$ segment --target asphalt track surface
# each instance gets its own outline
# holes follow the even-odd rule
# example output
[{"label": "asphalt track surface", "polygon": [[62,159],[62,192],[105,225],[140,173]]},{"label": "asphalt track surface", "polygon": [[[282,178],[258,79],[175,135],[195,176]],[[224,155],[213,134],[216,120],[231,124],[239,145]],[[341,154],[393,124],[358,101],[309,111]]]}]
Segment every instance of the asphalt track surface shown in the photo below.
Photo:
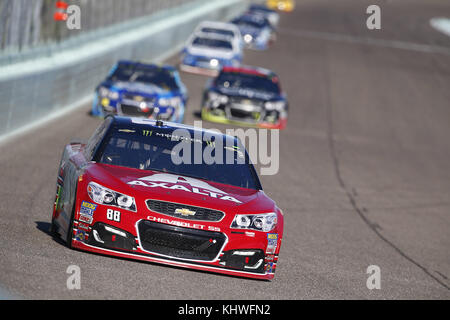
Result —
[{"label": "asphalt track surface", "polygon": [[[88,138],[100,120],[88,116],[89,105],[34,130],[9,140],[0,146],[0,286],[14,297],[37,299],[365,299],[450,299],[450,39],[430,27],[429,20],[435,16],[450,16],[450,2],[437,0],[417,1],[326,1],[299,1],[296,10],[290,14],[282,14],[277,42],[266,52],[246,51],[245,63],[267,67],[277,72],[290,101],[290,112],[287,130],[280,132],[279,173],[273,176],[260,176],[265,190],[285,212],[285,227],[278,268],[273,281],[256,281],[75,251],[52,239],[48,232],[54,196],[57,168],[64,145],[74,138]],[[182,78],[191,94],[185,123],[192,124],[199,109],[205,77],[182,73]],[[365,26],[368,4],[379,4],[382,9],[382,30],[368,30]],[[68,265],[78,265],[81,270],[81,290],[68,290],[66,286]],[[369,290],[366,285],[368,265],[378,265],[381,271],[381,289]],[[202,126],[222,129],[226,127],[204,122]]]}]

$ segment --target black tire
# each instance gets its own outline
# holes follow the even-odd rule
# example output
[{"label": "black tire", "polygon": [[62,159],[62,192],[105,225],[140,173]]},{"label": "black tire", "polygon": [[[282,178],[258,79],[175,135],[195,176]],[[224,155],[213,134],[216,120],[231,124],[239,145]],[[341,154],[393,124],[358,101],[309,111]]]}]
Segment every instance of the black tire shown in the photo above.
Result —
[{"label": "black tire", "polygon": [[76,201],[76,197],[75,195],[74,204],[72,210],[71,216],[69,224],[69,227],[67,231],[66,239],[66,246],[71,249],[72,249],[72,239],[74,219],[75,209]]},{"label": "black tire", "polygon": [[51,221],[50,229],[49,231],[52,237],[57,238],[59,235],[57,231],[58,228],[57,227],[55,223],[53,217]]}]

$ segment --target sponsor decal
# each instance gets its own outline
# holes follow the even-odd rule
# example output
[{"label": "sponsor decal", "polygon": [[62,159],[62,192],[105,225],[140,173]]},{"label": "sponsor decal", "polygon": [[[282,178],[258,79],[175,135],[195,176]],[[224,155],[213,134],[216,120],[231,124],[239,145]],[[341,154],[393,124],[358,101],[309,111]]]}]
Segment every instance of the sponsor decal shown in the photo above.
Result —
[{"label": "sponsor decal", "polygon": [[160,218],[152,216],[147,216],[147,220],[154,222],[162,223],[182,227],[204,230],[220,232],[220,227],[202,225],[202,224],[193,223],[181,221],[173,220],[165,218]]},{"label": "sponsor decal", "polygon": [[270,233],[266,236],[268,236],[268,239],[274,240],[278,240],[278,234],[276,233]]},{"label": "sponsor decal", "polygon": [[57,191],[55,205],[55,209],[58,208],[58,204],[60,199],[61,194],[61,190],[62,190],[61,186],[57,185]]},{"label": "sponsor decal", "polygon": [[267,262],[266,268],[266,272],[268,273],[272,273],[273,271],[274,264],[273,262],[269,262],[268,264]]},{"label": "sponsor decal", "polygon": [[81,241],[85,239],[85,234],[86,234],[85,232],[81,230],[77,230],[75,236],[75,240]]},{"label": "sponsor decal", "polygon": [[79,220],[88,224],[91,224],[93,220],[93,215],[97,207],[97,204],[94,204],[83,200],[80,209],[80,215]]},{"label": "sponsor decal", "polygon": [[275,260],[275,256],[272,254],[266,255],[266,258],[265,258],[267,262],[274,262]]},{"label": "sponsor decal", "polygon": [[211,197],[217,199],[234,202],[240,204],[242,202],[231,196],[227,193],[210,185],[204,181],[189,177],[180,176],[171,174],[154,174],[154,175],[142,177],[126,183],[130,185],[137,185],[152,188],[156,187],[173,190],[179,190]]},{"label": "sponsor decal", "polygon": [[86,212],[90,211],[92,215],[93,213],[96,209],[97,208],[97,204],[94,204],[86,201],[82,201],[81,208],[85,210]]},{"label": "sponsor decal", "polygon": [[85,229],[85,230],[89,230],[89,228],[90,228],[88,224],[83,223],[79,222],[81,223],[78,223],[78,228]]},{"label": "sponsor decal", "polygon": [[276,250],[277,246],[278,238],[278,234],[276,233],[268,233],[267,236],[268,244],[267,242],[266,254],[274,254]]},{"label": "sponsor decal", "polygon": [[93,222],[93,218],[92,216],[82,215],[80,214],[79,220],[80,222],[84,222],[88,224],[91,224]]},{"label": "sponsor decal", "polygon": [[117,131],[121,132],[130,133],[135,133],[135,130],[127,129],[120,129]]}]

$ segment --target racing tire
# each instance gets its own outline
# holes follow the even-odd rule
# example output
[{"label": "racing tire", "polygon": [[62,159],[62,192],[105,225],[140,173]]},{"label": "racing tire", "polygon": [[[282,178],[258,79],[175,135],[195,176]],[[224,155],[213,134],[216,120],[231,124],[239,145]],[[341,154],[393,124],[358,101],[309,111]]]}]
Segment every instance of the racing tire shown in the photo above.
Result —
[{"label": "racing tire", "polygon": [[[66,241],[66,246],[70,249],[72,249],[73,228],[74,222],[75,209],[76,201],[75,199],[74,202],[72,210],[71,215],[71,216],[67,233],[65,241]],[[76,199],[76,197],[74,198]]]}]

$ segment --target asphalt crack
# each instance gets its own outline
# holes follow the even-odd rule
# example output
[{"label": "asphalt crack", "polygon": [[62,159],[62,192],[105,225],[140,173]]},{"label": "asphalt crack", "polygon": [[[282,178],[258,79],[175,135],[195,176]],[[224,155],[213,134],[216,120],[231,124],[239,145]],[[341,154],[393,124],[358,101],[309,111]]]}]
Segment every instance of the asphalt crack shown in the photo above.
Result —
[{"label": "asphalt crack", "polygon": [[[339,159],[337,153],[333,128],[333,121],[332,106],[329,93],[330,91],[329,78],[328,76],[327,89],[326,100],[327,132],[327,139],[328,141],[330,154],[332,161],[336,178],[340,187],[346,195],[353,209],[368,227],[368,228],[374,232],[377,237],[393,249],[401,256],[424,272],[424,273],[450,292],[450,287],[417,261],[412,258],[390,240],[381,233],[382,228],[377,223],[370,220],[366,215],[369,211],[366,207],[360,207],[356,199],[357,192],[355,188],[348,186],[342,175]],[[435,271],[440,275],[443,276],[439,272]],[[444,279],[448,279],[445,276]]]}]

